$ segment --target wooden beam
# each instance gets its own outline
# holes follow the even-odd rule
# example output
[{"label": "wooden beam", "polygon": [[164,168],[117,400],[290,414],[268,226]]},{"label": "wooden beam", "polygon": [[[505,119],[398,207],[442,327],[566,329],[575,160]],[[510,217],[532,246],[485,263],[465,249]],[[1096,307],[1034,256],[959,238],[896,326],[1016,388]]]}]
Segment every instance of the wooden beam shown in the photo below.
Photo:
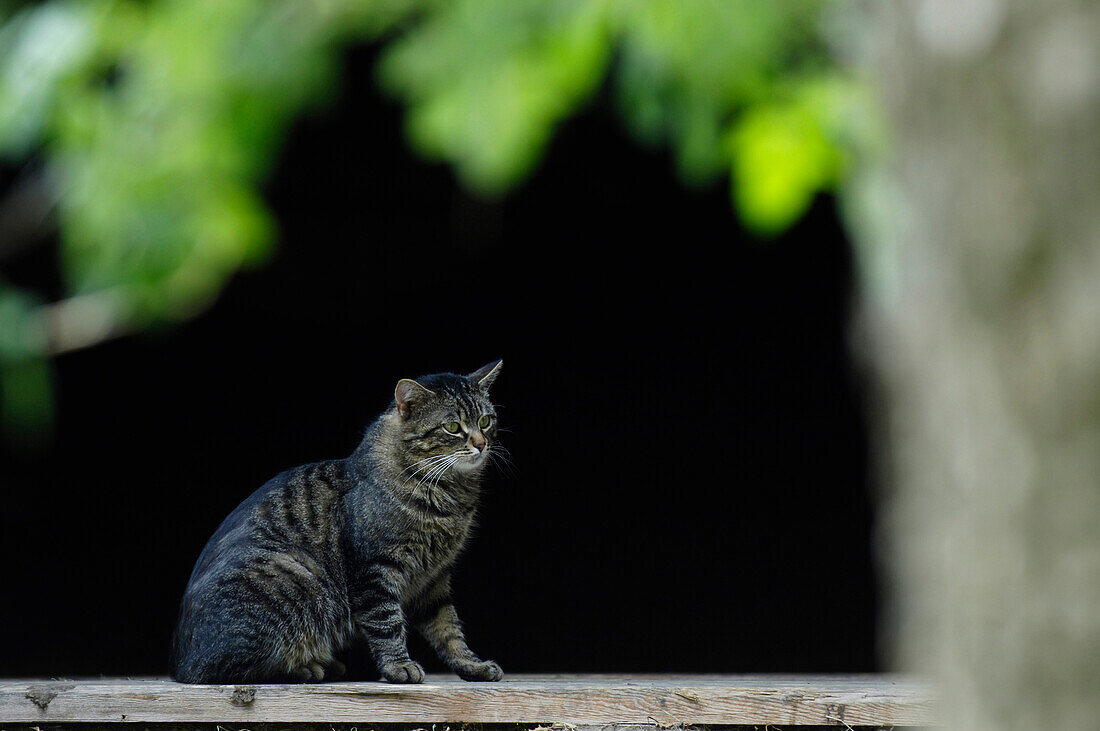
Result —
[{"label": "wooden beam", "polygon": [[518,675],[497,683],[467,683],[452,677],[431,677],[423,685],[392,685],[376,681],[293,685],[186,685],[163,679],[39,680],[0,680],[0,724],[139,722],[149,724],[190,723],[439,723],[604,726],[646,725],[661,728],[695,725],[743,725],[928,726],[936,724],[936,695],[928,684],[902,677],[877,675],[845,676],[668,676],[624,675],[546,676]]}]

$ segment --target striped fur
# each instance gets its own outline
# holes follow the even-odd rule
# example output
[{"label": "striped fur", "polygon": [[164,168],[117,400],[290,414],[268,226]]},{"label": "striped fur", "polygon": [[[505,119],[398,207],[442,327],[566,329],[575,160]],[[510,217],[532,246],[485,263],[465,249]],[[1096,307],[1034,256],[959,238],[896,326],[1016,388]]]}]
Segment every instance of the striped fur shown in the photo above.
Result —
[{"label": "striped fur", "polygon": [[498,360],[469,375],[439,374],[399,382],[391,406],[369,427],[359,447],[349,458],[296,467],[273,478],[239,505],[218,528],[199,557],[186,588],[172,645],[172,677],[187,683],[292,682],[318,681],[344,672],[338,655],[354,643],[366,643],[383,677],[390,682],[422,682],[424,670],[410,658],[405,644],[409,626],[419,630],[449,667],[465,680],[499,680],[503,673],[497,663],[481,660],[469,649],[451,599],[450,572],[471,531],[479,494],[479,479],[497,438],[496,415],[487,391],[501,368]]}]

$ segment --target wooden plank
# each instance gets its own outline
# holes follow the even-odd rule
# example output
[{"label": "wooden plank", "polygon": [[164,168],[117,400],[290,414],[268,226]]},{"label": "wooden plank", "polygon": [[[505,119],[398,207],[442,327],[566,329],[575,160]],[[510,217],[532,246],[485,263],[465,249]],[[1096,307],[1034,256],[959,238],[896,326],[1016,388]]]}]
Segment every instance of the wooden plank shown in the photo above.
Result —
[{"label": "wooden plank", "polygon": [[766,724],[780,725],[929,726],[937,723],[935,694],[928,684],[897,676],[658,676],[628,675],[542,676],[512,676],[499,683],[467,683],[452,677],[432,677],[423,685],[392,685],[379,682],[353,682],[295,685],[182,685],[166,679],[107,679],[70,681],[0,680],[0,724],[95,722],[192,723],[332,722],[377,723],[496,723],[567,724],[579,726],[638,725],[656,726]]}]

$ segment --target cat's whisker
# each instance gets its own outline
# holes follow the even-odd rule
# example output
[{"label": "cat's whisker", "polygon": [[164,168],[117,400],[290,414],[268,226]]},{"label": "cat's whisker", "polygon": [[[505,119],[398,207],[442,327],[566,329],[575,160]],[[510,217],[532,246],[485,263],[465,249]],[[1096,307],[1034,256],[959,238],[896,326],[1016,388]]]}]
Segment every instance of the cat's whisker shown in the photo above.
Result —
[{"label": "cat's whisker", "polygon": [[416,476],[420,472],[431,467],[435,460],[431,461],[428,461],[417,463],[406,468],[399,473],[399,477],[406,477],[410,479]]},{"label": "cat's whisker", "polygon": [[429,484],[429,494],[431,494],[431,490],[435,487],[449,469],[456,462],[458,458],[455,458],[448,463],[442,470],[438,472],[434,479]]},{"label": "cat's whisker", "polygon": [[429,457],[410,464],[402,470],[399,474],[404,474],[431,460],[434,458]]},{"label": "cat's whisker", "polygon": [[515,468],[514,462],[503,455],[490,453],[488,458],[495,464],[506,467],[510,470],[514,470]]},{"label": "cat's whisker", "polygon": [[[429,502],[432,502],[433,489],[438,483],[454,463],[460,459],[460,455],[450,455],[448,459],[435,468],[425,479],[427,481],[426,492],[426,496]],[[444,497],[448,497],[445,491],[444,492]],[[454,503],[453,498],[448,501]]]},{"label": "cat's whisker", "polygon": [[498,442],[492,442],[489,446],[489,451],[509,456],[511,455],[510,451],[502,444]]},{"label": "cat's whisker", "polygon": [[519,473],[512,460],[501,451],[496,451],[491,447],[488,452],[488,457],[492,463],[500,469],[504,473],[510,476],[515,476]]},{"label": "cat's whisker", "polygon": [[[418,482],[423,479],[445,460],[437,460],[435,462],[425,465],[420,469],[408,476],[408,480],[417,479]],[[421,475],[418,479],[417,475]]]},{"label": "cat's whisker", "polygon": [[411,479],[424,470],[429,470],[429,471],[447,458],[449,455],[437,455],[420,462],[426,462],[414,472],[409,475],[407,479]]},{"label": "cat's whisker", "polygon": [[425,486],[426,484],[442,466],[446,460],[441,460],[441,461],[433,465],[431,469],[418,479],[417,483],[417,487]]},{"label": "cat's whisker", "polygon": [[427,488],[429,492],[433,483],[430,481],[438,475],[441,476],[459,457],[452,455],[445,455],[443,460],[433,466],[431,470],[418,482],[418,486],[423,485],[427,482],[428,486]]},{"label": "cat's whisker", "polygon": [[447,455],[432,455],[411,464],[402,471],[401,474],[418,466],[426,463],[430,463],[445,457]]}]

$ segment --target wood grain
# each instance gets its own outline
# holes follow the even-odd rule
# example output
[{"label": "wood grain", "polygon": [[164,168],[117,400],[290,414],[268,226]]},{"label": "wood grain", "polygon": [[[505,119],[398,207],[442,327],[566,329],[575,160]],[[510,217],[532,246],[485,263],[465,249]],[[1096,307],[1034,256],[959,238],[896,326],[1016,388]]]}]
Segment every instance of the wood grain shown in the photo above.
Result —
[{"label": "wood grain", "polygon": [[725,725],[748,724],[866,726],[928,726],[936,724],[936,695],[928,684],[898,676],[871,675],[855,676],[656,676],[636,675],[512,676],[499,683],[467,683],[452,677],[431,677],[426,684],[399,686],[374,681],[301,685],[182,685],[166,679],[34,680],[0,680],[0,724],[92,722],[195,723],[329,722],[382,723],[494,723],[567,724],[581,726],[649,725],[661,728],[702,724]]}]

